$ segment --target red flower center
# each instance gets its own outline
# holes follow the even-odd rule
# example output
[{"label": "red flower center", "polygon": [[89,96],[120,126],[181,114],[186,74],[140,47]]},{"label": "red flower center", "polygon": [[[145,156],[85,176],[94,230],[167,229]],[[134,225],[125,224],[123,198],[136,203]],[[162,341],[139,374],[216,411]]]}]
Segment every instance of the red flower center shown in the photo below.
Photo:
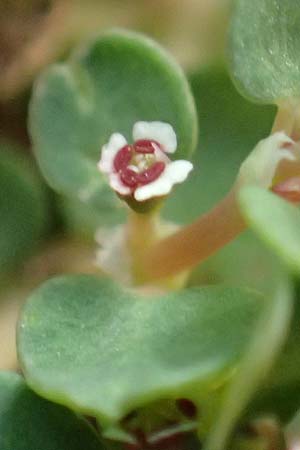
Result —
[{"label": "red flower center", "polygon": [[133,156],[134,151],[132,146],[128,145],[126,145],[117,153],[114,159],[114,167],[117,172],[121,171],[124,169],[126,169],[130,162]]},{"label": "red flower center", "polygon": [[158,179],[165,169],[166,164],[161,161],[151,161],[149,166],[143,170],[139,170],[139,166],[134,161],[135,156],[139,156],[144,155],[144,162],[147,167],[150,162],[146,159],[148,155],[152,155],[157,147],[161,149],[160,144],[152,140],[138,140],[132,145],[127,145],[121,148],[114,158],[114,169],[118,172],[123,183],[128,187],[135,190],[139,186],[146,185]]},{"label": "red flower center", "polygon": [[139,140],[135,142],[134,147],[136,152],[138,153],[147,154],[151,153],[153,154],[156,148],[157,147],[161,149],[161,147],[159,143],[153,140]]}]

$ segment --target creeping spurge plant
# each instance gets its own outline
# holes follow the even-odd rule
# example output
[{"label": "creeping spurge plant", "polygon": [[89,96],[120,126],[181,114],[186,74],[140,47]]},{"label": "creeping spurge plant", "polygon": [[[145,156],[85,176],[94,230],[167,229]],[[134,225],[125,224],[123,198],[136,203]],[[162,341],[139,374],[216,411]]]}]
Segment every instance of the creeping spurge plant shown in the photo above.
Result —
[{"label": "creeping spurge plant", "polygon": [[[300,258],[300,0],[235,0],[229,32],[228,57],[230,75],[239,92],[256,106],[238,96],[222,69],[209,69],[191,75],[189,82],[176,62],[156,43],[142,35],[122,30],[111,30],[82,45],[66,62],[50,66],[36,81],[30,107],[29,128],[38,165],[52,189],[72,199],[78,210],[87,207],[97,214],[95,254],[99,275],[70,275],[50,279],[31,295],[20,316],[17,334],[19,361],[25,381],[18,375],[0,375],[0,450],[152,449],[163,450],[288,450],[300,448],[297,438],[288,439],[287,427],[300,407],[300,303],[299,292]],[[6,425],[12,416],[17,423],[14,431]]]}]

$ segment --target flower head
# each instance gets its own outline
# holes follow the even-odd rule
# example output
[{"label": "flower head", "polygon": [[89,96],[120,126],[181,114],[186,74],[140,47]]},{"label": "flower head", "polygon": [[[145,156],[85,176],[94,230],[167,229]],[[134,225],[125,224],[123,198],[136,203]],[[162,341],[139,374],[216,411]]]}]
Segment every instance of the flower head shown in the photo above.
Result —
[{"label": "flower head", "polygon": [[175,152],[177,147],[177,140],[176,135],[171,125],[161,122],[136,122],[133,128],[133,144],[128,144],[124,136],[118,133],[114,133],[107,144],[103,146],[100,160],[98,164],[99,170],[108,176],[110,186],[122,197],[131,197],[138,202],[142,202],[155,197],[161,197],[169,194],[175,184],[183,182],[187,177],[193,167],[191,162],[184,160],[171,161],[167,155]]},{"label": "flower head", "polygon": [[271,188],[279,164],[284,160],[295,161],[296,157],[294,152],[295,142],[291,139],[283,132],[278,132],[265,139],[261,140],[242,164],[238,176],[238,184],[241,186],[249,184],[253,184],[265,188]]},{"label": "flower head", "polygon": [[267,138],[259,142],[255,148],[241,165],[237,179],[236,185],[239,189],[246,185],[252,184],[263,188],[270,189],[275,193],[290,202],[296,204],[300,203],[300,143],[294,141],[283,132],[277,132]]}]

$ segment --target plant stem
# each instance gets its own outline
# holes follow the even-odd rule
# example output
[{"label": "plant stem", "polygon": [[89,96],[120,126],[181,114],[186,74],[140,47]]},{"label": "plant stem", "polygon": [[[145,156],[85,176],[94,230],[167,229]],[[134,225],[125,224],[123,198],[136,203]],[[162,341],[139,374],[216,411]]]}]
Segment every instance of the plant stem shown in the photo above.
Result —
[{"label": "plant stem", "polygon": [[217,206],[190,225],[186,226],[173,234],[161,240],[145,252],[143,262],[144,269],[149,279],[153,280],[169,277],[194,266],[200,263],[232,240],[246,228],[245,223],[239,211],[236,199],[235,191],[233,188],[222,201]]},{"label": "plant stem", "polygon": [[132,259],[132,273],[135,280],[136,284],[142,283],[144,279],[143,272],[140,262],[143,257],[144,253],[158,238],[158,226],[159,220],[158,211],[156,210],[146,214],[140,214],[130,209],[128,216],[127,229],[127,239],[129,251]]}]

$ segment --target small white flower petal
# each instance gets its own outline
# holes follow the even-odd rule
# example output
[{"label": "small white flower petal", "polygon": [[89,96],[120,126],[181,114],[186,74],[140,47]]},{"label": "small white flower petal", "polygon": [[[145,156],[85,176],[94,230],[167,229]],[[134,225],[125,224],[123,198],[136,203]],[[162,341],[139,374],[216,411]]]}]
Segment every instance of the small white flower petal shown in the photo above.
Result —
[{"label": "small white flower petal", "polygon": [[173,162],[172,162],[166,167],[165,172],[173,184],[181,183],[186,180],[186,179],[193,168],[193,164],[189,161],[183,160],[177,160]]},{"label": "small white flower petal", "polygon": [[122,182],[118,173],[111,173],[109,176],[109,184],[112,189],[117,192],[121,195],[126,196],[131,194],[132,192],[132,190]]},{"label": "small white flower petal", "polygon": [[98,167],[101,172],[108,174],[113,171],[113,162],[116,155],[121,148],[127,145],[127,141],[123,135],[119,133],[114,133],[110,138],[108,143],[102,147],[101,158],[98,164]]},{"label": "small white flower petal", "polygon": [[172,185],[168,178],[164,177],[163,173],[158,179],[153,182],[143,186],[139,187],[135,190],[134,196],[137,201],[144,201],[154,197],[158,197],[166,195],[171,191],[172,187]]},{"label": "small white flower petal", "polygon": [[158,179],[146,185],[140,187],[135,190],[134,196],[137,201],[144,201],[154,197],[158,197],[163,196],[169,194],[175,184],[183,182],[187,177],[193,168],[193,164],[188,161],[183,160],[179,160],[170,163],[165,169]]},{"label": "small white flower petal", "polygon": [[177,140],[175,132],[173,128],[170,124],[162,122],[157,121],[151,122],[147,122],[141,121],[134,124],[133,130],[133,138],[135,141],[143,139],[153,140],[158,142],[162,147],[165,152],[170,153],[175,153],[177,146]]},{"label": "small white flower petal", "polygon": [[291,161],[296,160],[295,154],[289,149],[283,147],[286,145],[295,145],[294,141],[289,138],[284,132],[278,132],[259,142],[254,149],[242,164],[240,168],[237,180],[237,184],[239,187],[250,184],[254,184],[263,188],[270,188],[277,169],[280,162],[285,159]]}]

